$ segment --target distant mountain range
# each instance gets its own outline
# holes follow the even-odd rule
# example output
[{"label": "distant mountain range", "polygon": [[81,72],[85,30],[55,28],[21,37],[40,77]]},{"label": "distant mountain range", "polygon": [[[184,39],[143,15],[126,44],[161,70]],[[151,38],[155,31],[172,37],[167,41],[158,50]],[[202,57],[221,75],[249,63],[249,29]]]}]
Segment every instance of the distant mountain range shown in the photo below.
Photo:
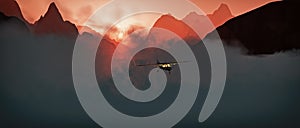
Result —
[{"label": "distant mountain range", "polygon": [[[75,25],[68,21],[64,21],[60,13],[58,8],[56,7],[55,3],[51,3],[45,15],[40,17],[40,19],[33,24],[28,23],[24,18],[17,2],[13,0],[2,0],[0,7],[0,12],[3,12],[7,16],[14,16],[20,19],[26,23],[29,28],[33,33],[38,35],[53,34],[68,36],[74,38],[78,35],[78,31]],[[227,5],[223,4],[213,13],[206,16],[195,14],[197,13],[191,13],[185,17],[182,21],[176,19],[170,15],[164,15],[158,19],[153,27],[163,28],[170,30],[178,35],[183,38],[188,38],[192,37],[194,38],[198,37],[192,29],[183,22],[192,24],[192,28],[194,25],[196,28],[199,21],[201,25],[201,21],[207,17],[211,19],[213,23],[218,26],[223,23],[229,19],[233,17]],[[203,31],[200,38],[203,38],[206,34],[215,28],[209,28],[203,29],[207,26],[201,26]],[[166,38],[168,37],[163,37]]]},{"label": "distant mountain range", "polygon": [[75,24],[72,23],[68,21],[64,21],[58,9],[55,4],[56,3],[51,3],[45,15],[40,17],[40,19],[33,24],[28,23],[24,18],[17,2],[13,0],[1,0],[0,5],[0,12],[4,13],[4,15],[9,16],[13,16],[18,18],[24,22],[30,30],[33,33],[37,35],[46,35],[51,34],[63,36],[70,38],[76,39],[78,34],[78,31],[75,25]]},{"label": "distant mountain range", "polygon": [[[234,18],[226,4],[221,4],[219,8],[212,14],[205,16],[192,12],[181,20],[177,19],[171,15],[163,15],[156,21],[153,27],[166,29],[173,32],[192,45],[201,42],[201,39],[206,38],[211,38],[209,32],[214,31],[216,28],[225,44],[233,45],[237,45],[246,49],[248,54],[270,54],[281,51],[296,49],[300,48],[297,37],[300,35],[298,31],[300,29],[299,24],[300,23],[297,17],[298,5],[293,1],[280,1],[278,2],[273,2],[242,15],[235,17]],[[51,3],[46,14],[33,24],[29,24],[24,18],[18,5],[17,2],[10,0],[2,0],[0,6],[0,12],[3,13],[1,17],[10,16],[14,16],[21,20],[16,22],[24,22],[32,33],[36,35],[50,35],[52,34],[70,38],[74,40],[77,39],[78,31],[75,25],[68,21],[64,21],[58,9],[54,3]],[[153,35],[157,35],[158,39],[167,40],[172,38],[160,33],[154,34],[150,32]],[[215,27],[208,26],[201,22],[209,19]],[[192,28],[201,30],[200,37],[194,32]]]},{"label": "distant mountain range", "polygon": [[[203,15],[200,15],[195,12],[192,12],[186,16],[181,20],[177,19],[171,15],[164,15],[159,18],[152,27],[159,28],[161,28],[169,30],[187,41],[189,39],[193,38],[199,40],[204,38],[208,33],[212,31],[217,27],[221,25],[227,21],[228,20],[234,17],[231,13],[230,9],[229,8],[226,4],[221,4],[219,8],[212,14],[208,14],[207,16]],[[168,37],[166,36],[162,33],[158,33],[157,36],[161,36],[166,39],[169,39],[173,37]],[[200,31],[199,36],[200,34],[200,37],[196,34],[192,28],[193,28]]]}]

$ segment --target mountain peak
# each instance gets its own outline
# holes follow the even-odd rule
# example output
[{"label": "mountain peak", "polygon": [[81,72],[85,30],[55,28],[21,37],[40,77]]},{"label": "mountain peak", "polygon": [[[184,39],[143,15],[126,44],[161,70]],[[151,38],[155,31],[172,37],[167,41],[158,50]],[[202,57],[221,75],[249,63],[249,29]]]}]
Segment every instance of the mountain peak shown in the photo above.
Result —
[{"label": "mountain peak", "polygon": [[[218,8],[219,9],[215,10],[213,14],[203,15],[205,14],[200,15],[195,12],[192,12],[190,13],[182,19],[182,20],[196,30],[198,30],[198,35],[199,33],[200,38],[204,38],[207,34],[215,29],[215,27],[217,27],[223,24],[230,19],[234,17],[233,16],[229,8],[226,4],[222,3]],[[213,25],[210,24],[212,23]]]},{"label": "mountain peak", "polygon": [[162,15],[155,23],[153,27],[161,28],[169,30],[172,32],[173,32],[179,36],[179,37],[184,38],[191,36],[195,37],[196,35],[192,29],[186,24],[182,21],[177,19],[171,15],[169,14],[165,14],[167,15]]},{"label": "mountain peak", "polygon": [[230,19],[234,17],[230,10],[229,6],[226,4],[222,3],[217,10],[213,12],[213,14],[206,15],[211,19],[211,20],[214,24],[215,26],[219,26],[223,24]]},{"label": "mountain peak", "polygon": [[64,21],[59,11],[59,10],[54,2],[52,2],[49,7],[48,10],[44,16],[44,18],[47,18],[54,19],[55,17],[56,21]]},{"label": "mountain peak", "polygon": [[215,10],[213,14],[216,15],[221,16],[222,15],[229,16],[233,17],[233,16],[228,5],[224,3],[222,3],[216,11]]},{"label": "mountain peak", "polygon": [[55,12],[60,13],[55,3],[53,2],[49,5],[48,12]]},{"label": "mountain peak", "polygon": [[166,15],[162,15],[159,19],[160,20],[167,20],[165,21],[172,20],[179,21],[179,20],[175,18],[175,17],[170,14],[164,14]]},{"label": "mountain peak", "polygon": [[38,21],[35,22],[34,27],[34,32],[37,34],[49,34],[64,35],[69,36],[74,38],[77,37],[78,33],[77,29],[75,25],[67,21],[64,21],[61,15],[59,10],[55,4],[56,3],[52,2],[49,7],[48,10],[45,15],[41,17]]},{"label": "mountain peak", "polygon": [[196,12],[192,11],[194,12],[191,12],[183,18],[183,20],[187,18],[193,17],[197,17],[202,16],[204,17],[204,15],[200,15]]},{"label": "mountain peak", "polygon": [[221,3],[219,8],[228,8],[229,9],[228,5],[224,3]]}]

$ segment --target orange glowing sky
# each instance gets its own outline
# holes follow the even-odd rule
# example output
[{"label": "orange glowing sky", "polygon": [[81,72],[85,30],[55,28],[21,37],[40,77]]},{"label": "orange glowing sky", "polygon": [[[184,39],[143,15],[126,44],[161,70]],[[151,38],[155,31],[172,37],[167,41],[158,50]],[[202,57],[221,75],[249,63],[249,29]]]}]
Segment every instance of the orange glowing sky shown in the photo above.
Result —
[{"label": "orange glowing sky", "polygon": [[[72,22],[78,25],[82,25],[93,13],[96,9],[100,7],[106,3],[110,1],[108,0],[76,0],[76,2],[73,0],[16,0],[19,4],[20,6],[25,19],[32,23],[37,20],[38,20],[41,15],[44,15],[47,10],[47,9],[51,2],[55,2],[61,13],[64,19]],[[241,0],[190,0],[203,10],[205,13],[209,14],[216,10],[221,3],[224,3],[228,5],[235,16],[242,14],[248,11],[261,6],[267,3],[274,1],[279,1],[277,0],[247,0],[249,1]]]}]

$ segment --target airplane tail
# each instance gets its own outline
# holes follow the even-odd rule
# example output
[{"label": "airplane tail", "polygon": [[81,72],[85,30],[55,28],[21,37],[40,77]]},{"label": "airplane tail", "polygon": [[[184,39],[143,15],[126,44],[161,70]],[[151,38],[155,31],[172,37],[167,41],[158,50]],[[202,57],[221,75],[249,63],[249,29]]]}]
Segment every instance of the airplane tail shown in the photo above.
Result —
[{"label": "airplane tail", "polygon": [[160,62],[157,58],[157,64],[160,64]]}]

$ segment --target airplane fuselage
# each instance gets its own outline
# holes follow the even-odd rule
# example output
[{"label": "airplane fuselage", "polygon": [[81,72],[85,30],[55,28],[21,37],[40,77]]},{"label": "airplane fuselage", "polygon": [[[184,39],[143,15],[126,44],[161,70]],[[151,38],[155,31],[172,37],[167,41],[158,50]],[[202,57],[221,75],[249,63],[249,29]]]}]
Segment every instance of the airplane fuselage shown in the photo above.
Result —
[{"label": "airplane fuselage", "polygon": [[162,63],[164,64],[160,64],[158,65],[160,69],[168,71],[171,71],[172,69],[172,64],[168,63]]}]

